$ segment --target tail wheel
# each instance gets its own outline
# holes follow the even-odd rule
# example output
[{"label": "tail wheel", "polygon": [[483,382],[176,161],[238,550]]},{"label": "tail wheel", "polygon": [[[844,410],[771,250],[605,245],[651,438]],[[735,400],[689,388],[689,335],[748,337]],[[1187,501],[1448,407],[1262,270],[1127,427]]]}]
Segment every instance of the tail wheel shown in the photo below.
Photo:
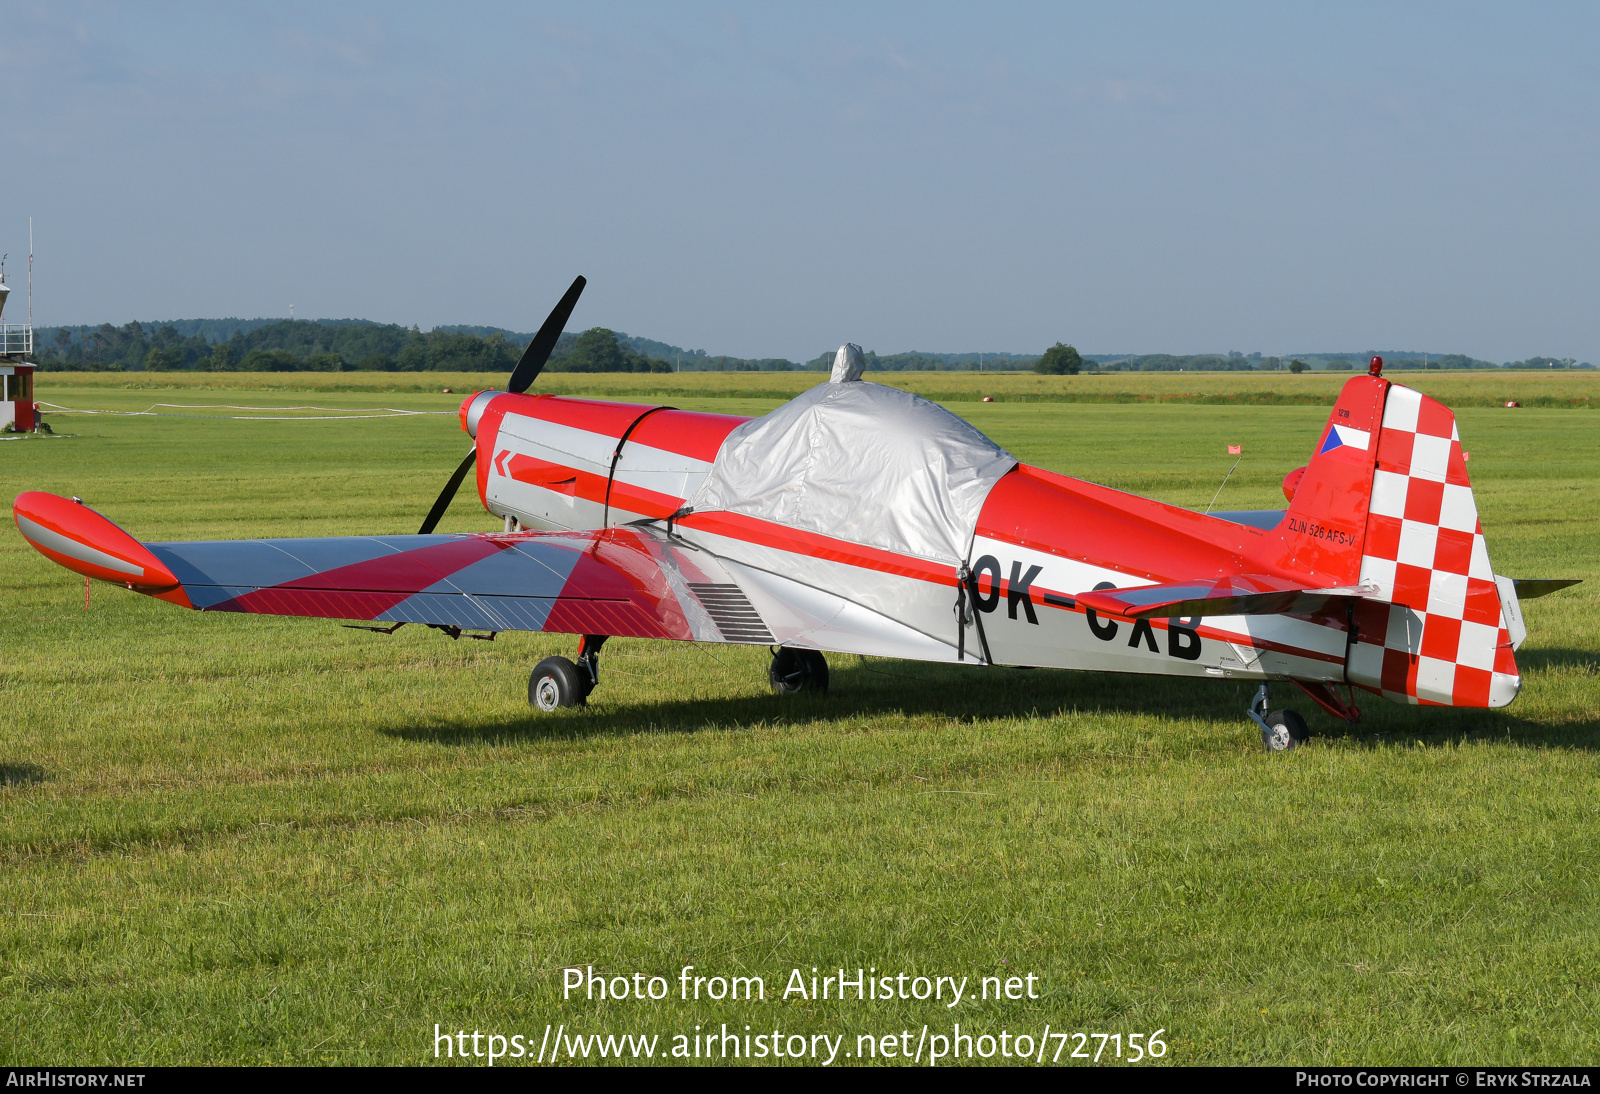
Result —
[{"label": "tail wheel", "polygon": [[583,705],[592,686],[587,674],[570,660],[560,656],[553,656],[540,661],[530,676],[528,696],[531,705],[546,713],[562,708]]},{"label": "tail wheel", "polygon": [[774,692],[778,694],[797,694],[803,692],[826,693],[828,686],[828,667],[825,659],[819,651],[781,647],[774,653],[769,670],[769,681]]},{"label": "tail wheel", "polygon": [[1262,731],[1263,744],[1270,751],[1286,751],[1297,747],[1305,741],[1309,735],[1307,725],[1303,717],[1294,710],[1284,709],[1271,712],[1266,718],[1267,728]]}]

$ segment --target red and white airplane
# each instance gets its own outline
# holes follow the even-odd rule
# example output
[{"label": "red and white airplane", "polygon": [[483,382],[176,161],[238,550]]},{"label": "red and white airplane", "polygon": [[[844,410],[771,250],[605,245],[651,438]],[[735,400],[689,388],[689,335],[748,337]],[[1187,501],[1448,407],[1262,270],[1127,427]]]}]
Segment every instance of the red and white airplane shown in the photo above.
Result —
[{"label": "red and white airplane", "polygon": [[[544,711],[583,703],[598,682],[600,648],[611,635],[773,646],[770,680],[778,692],[826,689],[825,651],[955,663],[1088,669],[1262,681],[1249,713],[1270,749],[1294,747],[1307,731],[1296,711],[1268,711],[1267,681],[1291,681],[1333,716],[1356,720],[1355,688],[1401,703],[1503,708],[1521,686],[1514,653],[1526,634],[1518,602],[1573,582],[1517,582],[1492,572],[1452,411],[1381,376],[1381,360],[1345,384],[1308,464],[1285,478],[1288,510],[1202,514],[1022,464],[968,424],[929,401],[860,379],[859,351],[841,347],[833,378],[760,419],[525,393],[548,358],[585,284],[578,277],[526,350],[504,391],[480,391],[461,404],[461,426],[475,441],[416,535],[143,544],[77,500],[29,491],[13,503],[19,531],[45,556],[73,571],[197,610],[319,617],[464,632],[543,631],[581,635],[576,660],[548,657],[532,671],[528,699]],[[506,521],[502,533],[432,533],[469,470],[485,509]]]}]

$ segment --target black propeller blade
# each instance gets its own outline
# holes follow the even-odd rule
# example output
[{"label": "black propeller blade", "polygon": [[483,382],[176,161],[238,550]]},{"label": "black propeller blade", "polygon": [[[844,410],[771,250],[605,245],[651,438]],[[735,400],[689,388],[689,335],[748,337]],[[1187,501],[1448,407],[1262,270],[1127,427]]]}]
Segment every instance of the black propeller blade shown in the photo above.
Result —
[{"label": "black propeller blade", "polygon": [[[575,279],[526,348],[509,379],[506,390],[520,394],[529,388],[548,360],[586,284],[586,279],[580,275]],[[476,449],[474,445],[453,473],[421,526],[418,534],[430,534],[445,514],[467,473],[474,466]]]},{"label": "black propeller blade", "polygon": [[445,513],[459,488],[467,473],[474,466],[476,449],[474,445],[452,475],[431,509],[419,530],[419,535],[424,535],[432,532]]},{"label": "black propeller blade", "polygon": [[521,393],[529,388],[544,366],[564,329],[586,284],[586,279],[579,275],[552,311],[543,325],[528,345],[511,375],[507,388],[511,393]]}]

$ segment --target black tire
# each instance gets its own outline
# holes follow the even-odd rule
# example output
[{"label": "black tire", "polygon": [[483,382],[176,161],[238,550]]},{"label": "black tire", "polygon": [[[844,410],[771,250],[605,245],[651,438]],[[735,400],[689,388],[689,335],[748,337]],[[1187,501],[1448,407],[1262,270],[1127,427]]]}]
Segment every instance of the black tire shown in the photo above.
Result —
[{"label": "black tire", "polygon": [[816,693],[825,694],[828,688],[828,666],[822,654],[814,650],[780,647],[773,657],[769,670],[769,681],[773,691],[778,694]]},{"label": "black tire", "polygon": [[1262,732],[1263,745],[1270,751],[1285,751],[1295,748],[1304,743],[1309,735],[1308,727],[1303,717],[1294,710],[1284,709],[1271,712],[1266,719],[1269,729]]},{"label": "black tire", "polygon": [[530,676],[528,698],[531,705],[547,714],[560,708],[584,705],[591,687],[587,674],[570,660],[560,656],[553,656],[540,661]]}]

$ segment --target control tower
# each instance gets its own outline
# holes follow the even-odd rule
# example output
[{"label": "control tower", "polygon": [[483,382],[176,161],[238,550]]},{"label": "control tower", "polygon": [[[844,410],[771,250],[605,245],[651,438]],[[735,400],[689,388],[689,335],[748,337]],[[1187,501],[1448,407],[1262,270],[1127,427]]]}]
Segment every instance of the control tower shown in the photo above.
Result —
[{"label": "control tower", "polygon": [[4,263],[0,261],[0,430],[11,432],[31,432],[36,429],[37,417],[33,391],[35,366],[30,360],[34,347],[34,334],[30,315],[25,323],[8,323],[4,321],[5,305],[11,289],[5,284]]}]

